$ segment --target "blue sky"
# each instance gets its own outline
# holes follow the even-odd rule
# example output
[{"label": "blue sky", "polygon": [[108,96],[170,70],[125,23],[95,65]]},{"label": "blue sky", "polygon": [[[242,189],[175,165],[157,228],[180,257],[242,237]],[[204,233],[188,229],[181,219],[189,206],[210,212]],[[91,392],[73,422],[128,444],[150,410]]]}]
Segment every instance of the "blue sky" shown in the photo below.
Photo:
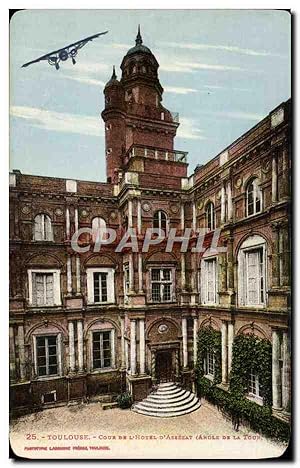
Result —
[{"label": "blue sky", "polygon": [[[134,43],[138,24],[140,23],[144,44],[150,48],[160,64],[159,73],[160,81],[165,90],[163,103],[170,111],[179,112],[181,124],[175,142],[175,149],[189,151],[190,174],[197,164],[205,163],[260,120],[281,102],[290,97],[290,16],[287,12],[272,10],[114,10],[27,10],[16,13],[10,22],[10,167],[31,174],[99,181],[105,181],[104,129],[100,115],[104,105],[103,87],[110,77],[113,64],[119,76],[122,57]],[[75,67],[67,60],[57,72],[44,61],[22,69],[22,64],[48,52],[88,36],[109,29],[109,33],[80,49]]]}]

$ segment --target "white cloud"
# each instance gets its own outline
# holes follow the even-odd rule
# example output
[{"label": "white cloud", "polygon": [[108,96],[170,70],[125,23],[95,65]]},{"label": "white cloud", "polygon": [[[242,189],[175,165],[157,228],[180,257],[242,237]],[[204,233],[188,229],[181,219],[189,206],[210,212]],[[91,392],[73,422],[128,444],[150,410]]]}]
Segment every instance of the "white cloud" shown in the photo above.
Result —
[{"label": "white cloud", "polygon": [[226,112],[203,112],[204,115],[209,115],[223,118],[236,119],[248,120],[255,121],[259,121],[263,119],[264,117],[263,115],[259,114],[245,112],[241,112],[237,111],[237,112],[233,111],[230,111]]},{"label": "white cloud", "polygon": [[66,75],[62,75],[63,78],[70,79],[84,84],[93,85],[101,87],[103,87],[105,86],[105,82],[100,80],[94,79],[87,76],[78,76]]},{"label": "white cloud", "polygon": [[[172,61],[170,59],[161,61],[160,70],[170,72],[176,72],[193,73],[198,70],[202,70],[227,71],[253,71],[251,70],[247,70],[243,68],[237,66],[214,64],[208,64],[196,62]],[[256,73],[259,70],[255,70]]]},{"label": "white cloud", "polygon": [[166,86],[165,88],[164,86],[164,91],[168,93],[181,94],[185,95],[191,93],[197,93],[198,91],[198,90],[190,88],[180,87]]},{"label": "white cloud", "polygon": [[44,130],[68,133],[73,133],[91,136],[104,136],[104,131],[101,119],[98,117],[82,115],[57,112],[44,109],[22,106],[12,106],[10,110],[11,116],[26,120],[33,126]]},{"label": "white cloud", "polygon": [[189,139],[193,139],[204,140],[207,138],[202,134],[202,130],[198,128],[195,120],[193,119],[188,118],[180,117],[180,125],[177,132],[177,137],[182,138]]},{"label": "white cloud", "polygon": [[236,46],[220,45],[216,45],[197,43],[188,43],[166,42],[162,42],[162,45],[173,48],[193,50],[218,50],[240,54],[252,56],[278,56],[280,55],[269,52],[261,50],[256,50],[238,47]]},{"label": "white cloud", "polygon": [[74,74],[82,73],[86,75],[87,74],[93,74],[106,73],[106,74],[113,70],[111,68],[108,64],[97,62],[90,62],[86,61],[86,62],[80,60],[80,57],[74,66],[70,61],[65,62],[64,67],[66,70],[74,72]]}]

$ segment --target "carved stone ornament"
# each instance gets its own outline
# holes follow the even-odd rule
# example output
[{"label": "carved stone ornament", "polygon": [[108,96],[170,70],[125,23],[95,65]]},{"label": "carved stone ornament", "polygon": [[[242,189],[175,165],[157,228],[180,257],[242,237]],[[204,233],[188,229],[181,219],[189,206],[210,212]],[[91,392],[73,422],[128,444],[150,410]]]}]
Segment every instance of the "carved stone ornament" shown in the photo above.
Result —
[{"label": "carved stone ornament", "polygon": [[204,205],[202,201],[198,203],[198,210],[202,210]]},{"label": "carved stone ornament", "polygon": [[26,215],[30,213],[30,207],[26,205],[22,208],[22,213]]},{"label": "carved stone ornament", "polygon": [[176,205],[174,204],[173,203],[170,207],[171,212],[175,214],[178,213],[179,209],[180,208]]},{"label": "carved stone ornament", "polygon": [[81,217],[85,217],[84,218],[88,216],[88,211],[84,209],[82,209],[80,215],[81,213]]},{"label": "carved stone ornament", "polygon": [[117,217],[117,213],[114,211],[110,213],[110,219],[115,220]]},{"label": "carved stone ornament", "polygon": [[62,216],[63,214],[63,213],[62,209],[58,208],[55,210],[55,215],[58,216]]},{"label": "carved stone ornament", "polygon": [[262,165],[262,172],[265,174],[269,172],[271,164],[269,159],[268,159],[264,161]]},{"label": "carved stone ornament", "polygon": [[237,177],[235,180],[234,184],[235,188],[239,189],[242,185],[242,179],[241,177]]},{"label": "carved stone ornament", "polygon": [[158,328],[158,332],[162,334],[162,333],[166,333],[169,329],[167,325],[163,323],[161,324],[160,324]]},{"label": "carved stone ornament", "polygon": [[146,202],[145,201],[142,205],[142,207],[143,211],[148,212],[151,210],[151,206],[150,203]]}]

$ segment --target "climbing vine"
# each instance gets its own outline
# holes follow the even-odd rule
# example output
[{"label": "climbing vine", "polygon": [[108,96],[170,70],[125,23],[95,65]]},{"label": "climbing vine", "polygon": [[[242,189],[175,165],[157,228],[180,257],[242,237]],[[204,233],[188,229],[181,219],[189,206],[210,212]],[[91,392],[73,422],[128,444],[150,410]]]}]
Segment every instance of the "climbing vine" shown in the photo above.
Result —
[{"label": "climbing vine", "polygon": [[[196,368],[197,368],[198,377],[201,378],[204,376],[204,361],[206,357],[208,352],[213,354],[215,359],[214,364],[214,377],[213,384],[217,384],[221,382],[221,332],[214,330],[211,326],[200,329],[198,336],[198,347],[197,364]],[[203,384],[205,385],[206,378]]]},{"label": "climbing vine", "polygon": [[238,399],[244,396],[247,391],[249,374],[251,370],[258,376],[260,384],[260,390],[264,405],[271,406],[272,402],[272,348],[271,344],[268,340],[259,338],[253,335],[239,335],[234,338],[232,353],[232,365],[230,379],[230,391],[232,395]]},{"label": "climbing vine", "polygon": [[[233,343],[231,372],[229,378],[229,392],[216,385],[221,382],[221,335],[210,327],[200,330],[198,337],[197,384],[199,396],[203,396],[220,410],[231,417],[235,428],[238,429],[240,422],[247,424],[255,431],[277,440],[288,441],[290,436],[290,425],[272,415],[272,347],[268,341],[251,335],[240,335],[235,338]],[[245,398],[248,388],[248,381],[250,370],[258,375],[261,386],[261,393],[264,405],[261,406]],[[215,377],[213,382],[204,377],[204,357],[208,350],[215,352]]]}]

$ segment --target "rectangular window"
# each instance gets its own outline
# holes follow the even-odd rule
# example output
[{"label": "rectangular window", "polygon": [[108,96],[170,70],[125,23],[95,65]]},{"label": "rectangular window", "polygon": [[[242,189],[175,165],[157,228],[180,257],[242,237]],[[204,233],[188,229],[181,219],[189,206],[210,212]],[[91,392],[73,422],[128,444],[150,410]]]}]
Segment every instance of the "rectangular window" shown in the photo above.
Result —
[{"label": "rectangular window", "polygon": [[215,369],[215,357],[213,353],[211,352],[207,352],[206,357],[204,364],[204,366],[205,374],[209,376],[214,377]]},{"label": "rectangular window", "polygon": [[57,340],[57,336],[53,336],[40,336],[36,337],[36,352],[37,370],[38,376],[52,376],[58,374],[58,357]]},{"label": "rectangular window", "polygon": [[203,261],[203,267],[201,272],[202,288],[202,303],[207,304],[217,304],[217,263],[215,258],[211,259],[207,259]]},{"label": "rectangular window", "polygon": [[37,306],[54,306],[54,277],[53,273],[32,273],[32,305]]},{"label": "rectangular window", "polygon": [[94,284],[94,302],[96,303],[103,302],[107,302],[108,300],[107,287],[107,278],[108,274],[105,272],[94,272],[93,276]]},{"label": "rectangular window", "polygon": [[265,301],[265,276],[264,269],[265,271],[264,260],[264,253],[262,248],[257,249],[246,252],[246,303],[249,305],[262,305]]},{"label": "rectangular window", "polygon": [[172,302],[172,292],[173,288],[172,279],[172,270],[165,268],[160,269],[154,268],[151,271],[151,297],[153,302]]},{"label": "rectangular window", "polygon": [[106,331],[100,332],[96,331],[98,332],[93,332],[93,340],[92,344],[93,348],[92,350],[93,362],[93,368],[94,370],[98,369],[109,368],[112,366],[111,345],[111,331]]},{"label": "rectangular window", "polygon": [[124,266],[124,295],[127,296],[129,291],[130,285],[130,274],[129,265],[127,264],[125,265]]},{"label": "rectangular window", "polygon": [[261,397],[262,393],[261,392],[261,386],[260,384],[258,375],[255,374],[253,370],[251,370],[249,375],[248,384],[248,393],[250,396]]}]

